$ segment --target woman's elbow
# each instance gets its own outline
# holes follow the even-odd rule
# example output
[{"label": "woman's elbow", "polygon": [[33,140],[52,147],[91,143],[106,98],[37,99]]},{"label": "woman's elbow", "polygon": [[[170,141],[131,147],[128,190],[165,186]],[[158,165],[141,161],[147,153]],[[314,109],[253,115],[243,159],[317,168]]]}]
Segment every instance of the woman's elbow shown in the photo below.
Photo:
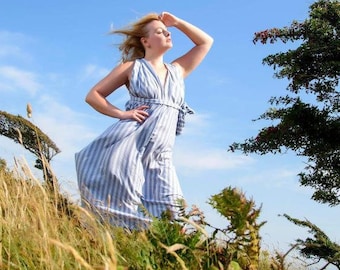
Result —
[{"label": "woman's elbow", "polygon": [[209,36],[208,42],[209,50],[211,48],[214,42],[214,41],[213,37]]},{"label": "woman's elbow", "polygon": [[85,102],[89,104],[90,103],[90,99],[89,94],[87,94],[84,100]]},{"label": "woman's elbow", "polygon": [[93,103],[94,99],[94,95],[92,91],[91,91],[86,95],[85,100],[85,102],[89,104],[90,105]]}]

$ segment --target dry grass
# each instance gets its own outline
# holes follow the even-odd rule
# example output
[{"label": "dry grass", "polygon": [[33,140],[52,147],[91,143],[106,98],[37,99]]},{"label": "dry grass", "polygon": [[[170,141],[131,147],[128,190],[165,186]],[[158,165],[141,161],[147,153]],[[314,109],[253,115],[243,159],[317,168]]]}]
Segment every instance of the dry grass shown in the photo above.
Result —
[{"label": "dry grass", "polygon": [[[228,261],[231,251],[226,247],[219,246],[217,239],[211,238],[202,226],[184,217],[181,223],[171,222],[167,220],[156,220],[149,230],[139,232],[127,231],[121,228],[116,228],[102,222],[91,213],[75,204],[71,203],[66,196],[59,193],[58,188],[52,188],[44,182],[35,178],[24,160],[16,162],[16,168],[12,171],[0,166],[0,241],[0,269],[69,270],[85,269],[90,270],[110,270],[139,269],[143,270],[194,269],[221,269],[230,270],[237,269],[237,263]],[[284,267],[270,268],[272,264],[272,257],[268,255],[260,259],[261,270],[278,269],[288,269]],[[187,228],[191,227],[188,233],[183,233],[183,222]],[[289,269],[303,269],[293,267]]]},{"label": "dry grass", "polygon": [[2,213],[0,217],[1,230],[0,269],[110,269],[118,269],[116,252],[109,228],[97,222],[92,215],[76,205],[70,204],[65,205],[67,198],[63,197],[62,204],[60,194],[50,191],[39,181],[35,179],[24,161],[20,161],[15,171],[0,170],[0,209]]}]

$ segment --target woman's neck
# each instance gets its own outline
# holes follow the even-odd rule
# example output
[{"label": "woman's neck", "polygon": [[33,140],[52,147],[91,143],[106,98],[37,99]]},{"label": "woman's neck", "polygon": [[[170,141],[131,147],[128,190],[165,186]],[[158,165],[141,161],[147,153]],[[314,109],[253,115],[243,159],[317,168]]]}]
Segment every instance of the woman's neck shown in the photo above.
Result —
[{"label": "woman's neck", "polygon": [[165,65],[164,64],[163,59],[163,55],[154,56],[152,55],[148,55],[146,54],[144,58],[144,59],[150,63],[154,66],[156,67],[161,66]]}]

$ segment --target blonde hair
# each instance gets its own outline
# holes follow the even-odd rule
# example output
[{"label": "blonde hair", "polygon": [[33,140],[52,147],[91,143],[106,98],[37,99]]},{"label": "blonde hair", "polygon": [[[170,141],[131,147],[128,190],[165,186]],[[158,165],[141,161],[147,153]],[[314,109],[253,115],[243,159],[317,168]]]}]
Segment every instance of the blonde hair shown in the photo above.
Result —
[{"label": "blonde hair", "polygon": [[143,58],[145,55],[145,50],[143,45],[141,41],[141,38],[147,35],[146,25],[151,22],[155,20],[160,20],[158,14],[154,13],[150,13],[125,28],[111,31],[111,34],[121,34],[126,36],[124,41],[119,45],[119,49],[122,53],[122,59],[121,57],[122,62],[132,61],[138,58]]}]

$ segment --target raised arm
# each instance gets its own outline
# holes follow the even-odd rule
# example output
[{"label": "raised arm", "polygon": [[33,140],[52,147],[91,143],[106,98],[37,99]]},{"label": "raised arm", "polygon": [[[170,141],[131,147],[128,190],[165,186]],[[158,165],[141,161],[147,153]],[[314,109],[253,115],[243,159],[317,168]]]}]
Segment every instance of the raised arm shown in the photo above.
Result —
[{"label": "raised arm", "polygon": [[185,54],[173,61],[172,63],[179,66],[182,69],[183,77],[185,77],[199,65],[202,61],[209,51],[213,43],[213,38],[206,33],[202,30],[186,21],[175,16],[168,12],[161,12],[160,18],[167,27],[175,27],[185,34],[195,45],[194,47]]}]

